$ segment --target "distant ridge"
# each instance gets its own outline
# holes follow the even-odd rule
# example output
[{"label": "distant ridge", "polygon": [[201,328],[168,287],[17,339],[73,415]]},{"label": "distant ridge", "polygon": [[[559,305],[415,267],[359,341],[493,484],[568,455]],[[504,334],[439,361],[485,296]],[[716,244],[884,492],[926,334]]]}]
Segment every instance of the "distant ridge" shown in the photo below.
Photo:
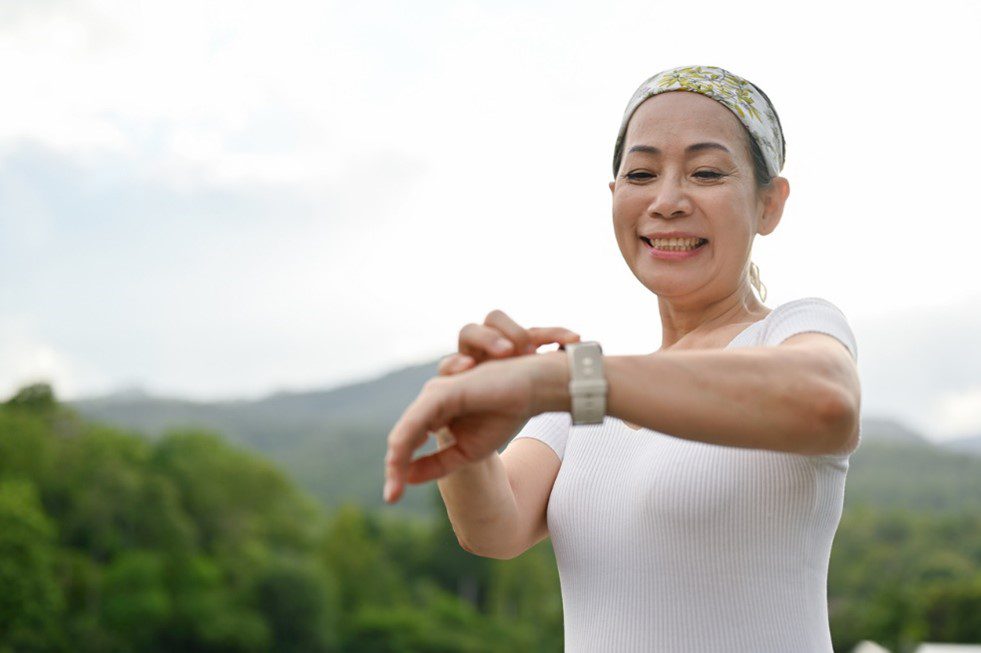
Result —
[{"label": "distant ridge", "polygon": [[949,450],[981,456],[981,434],[977,435],[969,436],[944,441],[940,445]]},{"label": "distant ridge", "polygon": [[[388,509],[380,499],[388,433],[428,379],[437,375],[438,359],[404,367],[364,380],[323,390],[281,391],[256,399],[201,401],[160,397],[132,389],[101,397],[68,402],[85,417],[155,437],[172,428],[200,428],[218,432],[229,439],[266,454],[290,471],[301,485],[331,507],[347,500]],[[897,420],[883,417],[865,417],[862,423],[862,443],[851,460],[850,500],[859,502],[864,495],[878,505],[959,505],[952,497],[981,494],[981,487],[956,485],[962,480],[968,484],[981,465],[981,435],[938,444]],[[431,488],[410,486],[402,503],[390,509],[431,516]],[[431,440],[416,455],[435,452],[435,442]]]},{"label": "distant ridge", "polygon": [[884,440],[892,442],[910,444],[932,445],[931,441],[921,434],[894,419],[890,418],[867,417],[862,419],[862,439]]}]

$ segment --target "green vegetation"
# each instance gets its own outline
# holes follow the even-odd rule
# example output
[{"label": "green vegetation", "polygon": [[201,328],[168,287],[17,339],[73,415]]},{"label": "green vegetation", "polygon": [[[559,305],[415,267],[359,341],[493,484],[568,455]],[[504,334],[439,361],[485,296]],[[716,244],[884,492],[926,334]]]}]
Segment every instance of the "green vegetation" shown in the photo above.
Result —
[{"label": "green vegetation", "polygon": [[[557,573],[547,544],[514,561],[487,560],[464,552],[459,546],[446,518],[430,523],[368,513],[351,502],[328,514],[270,462],[205,431],[171,431],[154,440],[86,421],[56,401],[47,385],[27,387],[0,408],[0,639],[0,652],[180,652],[471,651],[561,650],[561,610]],[[433,485],[432,500],[443,506]]]},{"label": "green vegetation", "polygon": [[[513,561],[482,559],[460,549],[434,484],[421,486],[434,518],[406,516],[348,501],[328,509],[297,488],[275,464],[206,430],[171,429],[155,438],[91,422],[57,402],[47,385],[28,386],[0,408],[0,652],[270,651],[447,652],[562,651],[562,607],[556,564],[547,540]],[[829,578],[829,607],[836,651],[849,651],[859,639],[873,639],[899,652],[919,640],[981,642],[981,459],[918,446],[866,441],[852,459],[844,513],[832,554]]]}]

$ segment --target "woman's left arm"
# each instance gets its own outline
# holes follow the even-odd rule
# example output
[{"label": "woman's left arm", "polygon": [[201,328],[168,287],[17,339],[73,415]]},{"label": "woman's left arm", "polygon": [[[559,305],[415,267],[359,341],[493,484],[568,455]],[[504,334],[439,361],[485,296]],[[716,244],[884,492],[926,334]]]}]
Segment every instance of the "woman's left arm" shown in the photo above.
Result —
[{"label": "woman's left arm", "polygon": [[[816,455],[850,452],[857,443],[859,428],[860,386],[856,363],[842,343],[826,333],[798,333],[776,346],[710,350],[665,351],[647,355],[603,356],[608,387],[607,415],[677,437],[720,445]],[[534,377],[534,412],[571,411],[567,352],[558,350],[538,355]]]}]

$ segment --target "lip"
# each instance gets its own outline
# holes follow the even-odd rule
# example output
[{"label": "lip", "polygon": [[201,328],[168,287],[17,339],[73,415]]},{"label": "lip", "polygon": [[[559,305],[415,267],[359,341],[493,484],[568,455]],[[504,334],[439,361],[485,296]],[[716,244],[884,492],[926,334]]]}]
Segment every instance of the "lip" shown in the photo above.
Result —
[{"label": "lip", "polygon": [[699,254],[702,250],[706,249],[709,244],[708,242],[692,250],[684,251],[673,251],[659,250],[650,245],[641,238],[642,245],[646,248],[648,254],[655,258],[667,260],[677,260],[693,258]]},{"label": "lip", "polygon": [[672,231],[668,232],[653,232],[645,234],[642,234],[642,236],[649,239],[660,238],[697,238],[709,240],[705,238],[693,233],[678,231]]}]

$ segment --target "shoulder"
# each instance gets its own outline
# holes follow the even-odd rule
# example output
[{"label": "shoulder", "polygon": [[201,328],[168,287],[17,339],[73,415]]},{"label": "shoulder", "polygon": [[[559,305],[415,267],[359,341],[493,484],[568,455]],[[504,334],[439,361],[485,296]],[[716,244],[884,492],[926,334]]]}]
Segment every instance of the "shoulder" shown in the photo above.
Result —
[{"label": "shoulder", "polygon": [[512,439],[512,441],[521,438],[532,438],[537,439],[547,444],[553,449],[560,460],[564,457],[565,446],[571,429],[571,414],[567,412],[545,412],[532,417]]},{"label": "shoulder", "polygon": [[853,359],[857,360],[857,344],[856,339],[845,314],[834,302],[822,297],[810,296],[789,301],[779,305],[767,316],[763,337],[766,345],[778,345],[797,334],[806,333],[822,333],[832,336],[843,344]]},{"label": "shoulder", "polygon": [[814,296],[809,296],[788,301],[781,304],[774,308],[769,317],[778,314],[782,314],[790,312],[814,311],[819,313],[829,311],[835,312],[844,317],[844,312],[834,303],[825,298]]}]

